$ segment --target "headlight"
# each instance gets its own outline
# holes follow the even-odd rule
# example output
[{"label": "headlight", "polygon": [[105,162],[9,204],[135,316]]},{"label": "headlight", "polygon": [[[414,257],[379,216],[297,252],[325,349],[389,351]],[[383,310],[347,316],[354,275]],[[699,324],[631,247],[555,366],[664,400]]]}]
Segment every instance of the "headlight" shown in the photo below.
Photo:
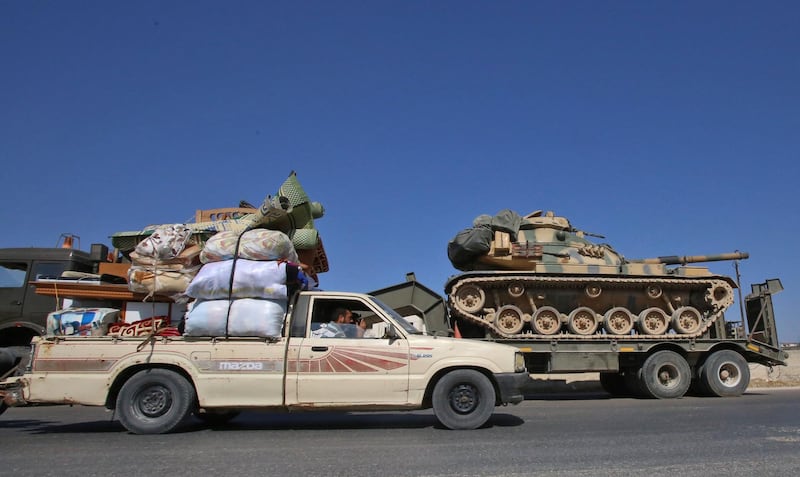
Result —
[{"label": "headlight", "polygon": [[525,361],[524,356],[524,354],[520,352],[516,352],[515,355],[515,372],[522,372],[526,371]]}]

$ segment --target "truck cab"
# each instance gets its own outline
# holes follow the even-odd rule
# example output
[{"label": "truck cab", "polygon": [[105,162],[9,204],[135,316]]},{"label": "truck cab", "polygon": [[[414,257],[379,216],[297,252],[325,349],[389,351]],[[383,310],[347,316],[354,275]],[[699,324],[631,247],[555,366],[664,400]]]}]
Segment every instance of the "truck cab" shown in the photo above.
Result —
[{"label": "truck cab", "polygon": [[29,345],[32,337],[44,334],[47,315],[58,307],[56,301],[51,297],[36,294],[35,287],[30,282],[50,278],[58,278],[66,271],[71,271],[91,273],[96,263],[87,252],[69,248],[10,248],[0,249],[0,347],[20,347]]}]

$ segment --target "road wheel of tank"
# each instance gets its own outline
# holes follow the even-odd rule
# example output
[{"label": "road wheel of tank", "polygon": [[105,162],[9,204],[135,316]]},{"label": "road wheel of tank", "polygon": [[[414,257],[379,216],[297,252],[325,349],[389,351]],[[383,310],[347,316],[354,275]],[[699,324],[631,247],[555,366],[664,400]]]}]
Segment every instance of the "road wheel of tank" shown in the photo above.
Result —
[{"label": "road wheel of tank", "polygon": [[567,327],[571,333],[582,335],[590,335],[596,332],[600,324],[597,314],[591,309],[587,307],[579,307],[571,312],[568,318]]},{"label": "road wheel of tank", "polygon": [[644,310],[639,314],[638,325],[640,332],[647,335],[658,335],[665,334],[669,327],[670,321],[668,315],[663,310],[653,307]]},{"label": "road wheel of tank", "polygon": [[500,308],[495,315],[495,325],[502,334],[513,335],[519,333],[522,329],[524,325],[523,313],[518,307],[511,305],[507,305]]},{"label": "road wheel of tank", "polygon": [[558,333],[561,325],[560,314],[554,307],[545,306],[536,310],[531,319],[531,326],[535,334],[550,335]]},{"label": "road wheel of tank", "polygon": [[750,371],[747,362],[739,353],[729,350],[721,350],[711,354],[699,370],[699,378],[703,389],[714,396],[723,397],[734,397],[741,396],[748,387],[750,378]]},{"label": "road wheel of tank", "polygon": [[120,421],[126,429],[136,434],[158,434],[170,432],[178,426],[192,413],[196,399],[196,393],[192,384],[185,378],[176,372],[164,369],[148,369],[133,375],[122,387],[118,396],[116,408]]},{"label": "road wheel of tank", "polygon": [[485,302],[485,294],[482,288],[469,284],[459,287],[455,294],[456,305],[464,312],[472,314],[479,312],[484,308]]},{"label": "road wheel of tank", "polygon": [[435,385],[432,396],[432,406],[435,414],[440,423],[449,429],[458,430],[476,429],[487,422],[494,410],[496,397],[494,387],[487,377],[478,371],[466,369],[452,371],[443,376]]},{"label": "road wheel of tank", "polygon": [[641,369],[639,376],[642,391],[648,396],[659,399],[679,398],[685,395],[691,384],[691,370],[685,359],[677,353],[667,350],[662,350],[653,354],[646,359]]},{"label": "road wheel of tank", "polygon": [[626,335],[631,333],[635,323],[635,318],[627,308],[621,307],[616,307],[607,311],[604,316],[604,327],[608,333],[615,335]]},{"label": "road wheel of tank", "polygon": [[237,417],[241,413],[236,410],[228,410],[224,409],[218,410],[211,409],[203,412],[195,412],[194,415],[197,419],[210,426],[218,426],[224,424]]},{"label": "road wheel of tank", "polygon": [[700,313],[696,308],[688,306],[677,308],[672,316],[672,326],[675,331],[680,334],[693,334],[700,330],[702,323],[702,317]]}]

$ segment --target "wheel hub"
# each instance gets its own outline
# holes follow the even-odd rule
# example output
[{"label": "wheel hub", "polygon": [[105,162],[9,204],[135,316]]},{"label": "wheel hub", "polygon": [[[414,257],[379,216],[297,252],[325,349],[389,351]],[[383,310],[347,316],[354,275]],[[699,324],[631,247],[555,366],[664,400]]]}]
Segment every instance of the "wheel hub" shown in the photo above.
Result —
[{"label": "wheel hub", "polygon": [[476,389],[474,387],[464,384],[462,384],[455,387],[451,392],[449,396],[451,406],[457,413],[465,414],[474,410],[478,403],[478,397]]},{"label": "wheel hub", "polygon": [[140,410],[142,414],[148,417],[157,417],[166,413],[170,408],[172,403],[171,394],[168,389],[160,386],[156,386],[147,389],[142,392],[138,401]]}]

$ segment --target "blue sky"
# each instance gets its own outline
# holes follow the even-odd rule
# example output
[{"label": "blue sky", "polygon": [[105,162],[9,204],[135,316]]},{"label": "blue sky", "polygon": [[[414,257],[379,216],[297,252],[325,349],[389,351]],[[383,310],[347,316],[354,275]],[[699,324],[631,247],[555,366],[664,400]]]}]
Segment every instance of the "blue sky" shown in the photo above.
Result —
[{"label": "blue sky", "polygon": [[[66,2],[0,1],[0,157],[5,165],[0,246],[53,246],[62,232],[78,234],[84,249],[116,232],[192,220],[196,209],[236,206],[243,199],[257,204],[294,170],[311,198],[325,204],[326,216],[317,221],[332,269],[320,278],[324,288],[369,291],[402,281],[407,271],[438,292],[455,270],[446,257],[447,242],[478,215],[510,208],[522,214],[541,208],[568,217],[574,226],[599,234],[626,257],[747,251],[752,257],[740,264],[744,285],[779,276],[787,290],[775,297],[781,339],[800,342],[800,266],[796,245],[800,232],[797,190],[800,179],[800,5],[796,2],[399,1],[209,2],[204,1]],[[716,273],[733,274],[731,263],[709,264]]]}]

